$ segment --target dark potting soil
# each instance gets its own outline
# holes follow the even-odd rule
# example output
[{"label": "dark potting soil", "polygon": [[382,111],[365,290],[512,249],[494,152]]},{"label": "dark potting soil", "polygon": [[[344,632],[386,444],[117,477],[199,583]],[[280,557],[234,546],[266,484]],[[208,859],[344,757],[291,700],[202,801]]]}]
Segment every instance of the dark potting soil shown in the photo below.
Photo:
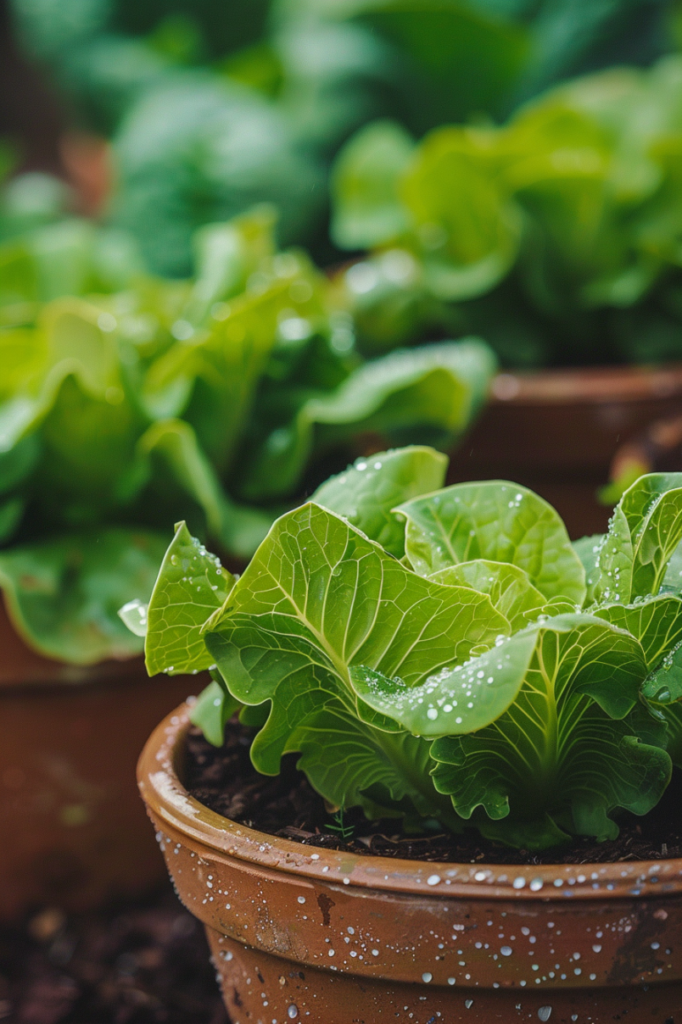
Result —
[{"label": "dark potting soil", "polygon": [[32,915],[22,928],[0,929],[0,1019],[3,1024],[228,1024],[202,927],[181,905],[168,884],[155,898],[103,912],[70,917],[53,908],[45,908]]},{"label": "dark potting soil", "polygon": [[620,834],[617,840],[598,843],[588,838],[576,838],[567,846],[540,853],[512,849],[484,839],[472,828],[457,836],[437,830],[427,834],[405,834],[396,819],[367,820],[359,809],[351,809],[342,816],[328,813],[322,798],[311,788],[304,774],[296,769],[297,754],[284,756],[280,775],[275,777],[259,775],[250,763],[249,748],[255,731],[234,721],[228,723],[224,745],[218,749],[209,744],[196,727],[189,730],[184,782],[192,797],[219,814],[262,832],[309,845],[357,853],[417,860],[463,863],[549,864],[554,863],[578,864],[682,857],[682,773],[676,769],[672,781],[659,805],[644,818],[624,812],[619,818]]}]

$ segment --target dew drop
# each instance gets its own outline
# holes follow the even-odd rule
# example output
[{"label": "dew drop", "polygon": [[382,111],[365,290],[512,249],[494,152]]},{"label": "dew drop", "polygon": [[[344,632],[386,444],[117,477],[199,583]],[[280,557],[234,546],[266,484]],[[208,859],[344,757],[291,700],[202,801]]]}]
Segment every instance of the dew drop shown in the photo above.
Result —
[{"label": "dew drop", "polygon": [[500,952],[503,956],[507,957],[511,955],[513,951],[511,947],[506,945],[502,947],[501,946]]},{"label": "dew drop", "polygon": [[430,983],[432,979],[433,975],[429,972],[424,972],[422,975],[422,979],[424,983]]},{"label": "dew drop", "polygon": [[294,1019],[298,1018],[299,1014],[298,1007],[294,1004],[290,1004],[287,1010],[287,1015],[289,1019]]},{"label": "dew drop", "polygon": [[433,886],[438,885],[441,881],[441,877],[436,874],[428,876],[427,883],[429,886]]},{"label": "dew drop", "polygon": [[472,1007],[473,1005],[473,999],[469,999],[465,1001],[465,1007],[468,1009]]},{"label": "dew drop", "polygon": [[538,1009],[537,1015],[540,1021],[546,1022],[550,1019],[552,1012],[552,1006],[543,1006]]}]

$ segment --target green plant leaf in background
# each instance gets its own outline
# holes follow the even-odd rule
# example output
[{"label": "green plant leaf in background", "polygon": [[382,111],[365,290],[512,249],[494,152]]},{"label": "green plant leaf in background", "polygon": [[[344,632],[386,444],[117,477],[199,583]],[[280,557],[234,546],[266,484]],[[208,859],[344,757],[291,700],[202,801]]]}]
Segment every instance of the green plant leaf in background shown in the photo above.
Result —
[{"label": "green plant leaf in background", "polygon": [[406,553],[416,571],[426,576],[459,563],[481,558],[495,562],[508,562],[526,572],[531,583],[546,598],[562,597],[581,605],[585,595],[584,569],[570,542],[562,521],[552,507],[528,489],[508,482],[489,481],[480,483],[460,484],[447,488],[438,494],[415,499],[401,506],[399,510],[406,518]]},{"label": "green plant leaf in background", "polygon": [[0,551],[0,582],[9,616],[16,630],[32,648],[45,656],[77,665],[90,665],[111,657],[124,659],[142,653],[143,642],[128,630],[115,613],[135,592],[144,603],[149,599],[167,540],[165,536],[137,530],[106,529],[75,534]]},{"label": "green plant leaf in background", "polygon": [[491,142],[486,130],[443,128],[428,136],[415,155],[402,182],[401,192],[411,220],[417,249],[423,264],[425,275],[436,297],[451,300],[468,299],[486,292],[505,277],[516,259],[521,236],[521,215],[502,176],[491,159]]},{"label": "green plant leaf in background", "polygon": [[334,218],[331,228],[332,238],[341,249],[373,248],[403,235],[409,226],[408,216],[398,194],[398,184],[409,163],[414,147],[412,139],[398,123],[378,120],[357,133],[345,148],[335,167],[331,185],[334,202]]},{"label": "green plant leaf in background", "polygon": [[343,473],[331,478],[312,495],[311,500],[343,517],[390,553],[401,559],[404,554],[404,525],[392,514],[392,510],[403,501],[442,487],[447,467],[447,457],[427,447],[411,446],[359,459]]},{"label": "green plant leaf in background", "polygon": [[449,445],[471,419],[483,401],[494,366],[489,349],[477,340],[471,339],[455,343],[449,342],[396,352],[358,367],[333,393],[309,399],[300,409],[293,422],[272,432],[246,469],[242,492],[249,500],[293,492],[300,480],[303,470],[314,451],[319,453],[354,436],[371,433],[399,443],[408,434],[413,438],[421,432],[435,435],[442,446]]}]

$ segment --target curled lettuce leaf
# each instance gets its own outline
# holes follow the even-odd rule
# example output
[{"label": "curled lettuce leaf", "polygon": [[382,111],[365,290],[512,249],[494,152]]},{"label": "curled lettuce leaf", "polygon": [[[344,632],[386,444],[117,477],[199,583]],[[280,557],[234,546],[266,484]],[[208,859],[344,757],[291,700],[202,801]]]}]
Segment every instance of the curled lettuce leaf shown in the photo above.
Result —
[{"label": "curled lettuce leaf", "polygon": [[[282,754],[295,751],[313,786],[335,807],[361,806],[368,815],[401,817],[412,828],[433,817],[454,832],[472,826],[494,841],[541,851],[581,834],[603,840],[617,837],[619,811],[647,814],[670,783],[672,763],[682,764],[682,595],[672,587],[669,566],[676,548],[677,475],[647,477],[625,495],[607,536],[572,546],[556,512],[531,492],[500,480],[441,488],[444,466],[436,452],[414,446],[361,461],[317,490],[316,500],[277,519],[240,580],[203,593],[204,581],[221,572],[182,528],[175,537],[197,564],[192,574],[166,558],[149,610],[146,651],[158,650],[156,666],[170,670],[164,661],[213,668],[214,680],[194,716],[212,742],[219,742],[228,712],[243,704],[242,717],[258,730],[250,751],[257,770],[276,775]],[[611,565],[628,566],[628,600],[595,600],[606,546]]]}]

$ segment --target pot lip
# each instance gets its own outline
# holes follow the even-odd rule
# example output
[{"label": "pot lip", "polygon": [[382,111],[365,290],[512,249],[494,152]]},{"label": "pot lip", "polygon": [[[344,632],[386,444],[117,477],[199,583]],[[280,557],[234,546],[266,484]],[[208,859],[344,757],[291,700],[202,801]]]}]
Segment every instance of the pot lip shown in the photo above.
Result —
[{"label": "pot lip", "polygon": [[208,856],[217,855],[249,862],[254,868],[306,877],[319,882],[432,897],[568,902],[682,894],[682,859],[574,865],[496,865],[415,861],[361,855],[307,846],[246,827],[210,810],[189,795],[176,773],[189,725],[190,703],[186,702],[165,718],[148,740],[138,762],[137,775],[142,798],[156,819],[181,836],[191,837],[193,849],[202,848]]},{"label": "pot lip", "polygon": [[523,371],[501,371],[492,381],[490,394],[492,405],[543,405],[607,404],[670,399],[682,394],[682,361],[655,366],[635,365],[557,368]]}]

